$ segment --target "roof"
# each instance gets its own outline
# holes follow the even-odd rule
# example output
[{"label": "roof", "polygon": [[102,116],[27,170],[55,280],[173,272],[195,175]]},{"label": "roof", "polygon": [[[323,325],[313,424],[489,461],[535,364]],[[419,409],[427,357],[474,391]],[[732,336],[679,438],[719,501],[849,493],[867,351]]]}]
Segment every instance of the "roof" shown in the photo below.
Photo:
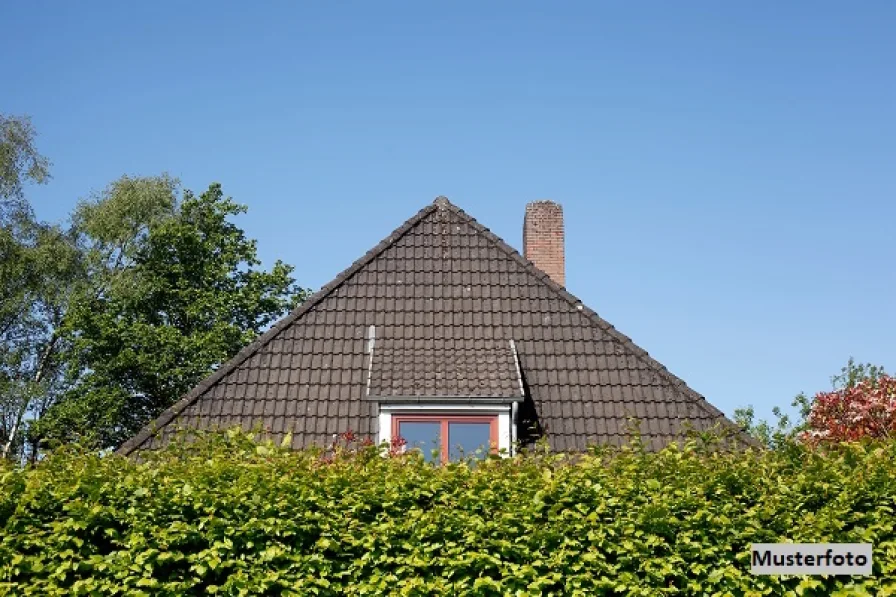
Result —
[{"label": "roof", "polygon": [[[360,435],[376,436],[377,404],[366,398],[370,363],[366,349],[369,326],[375,326],[377,338],[415,348],[453,345],[467,351],[488,342],[514,342],[527,401],[520,410],[520,438],[527,440],[544,434],[553,450],[580,451],[594,443],[622,444],[628,439],[634,417],[648,446],[657,449],[680,437],[685,428],[704,430],[715,426],[741,431],[719,411],[637,345],[461,209],[441,197],[418,212],[319,291],[240,352],[118,449],[121,454],[158,447],[178,428],[220,428],[238,425],[248,430],[260,424],[277,439],[291,432],[294,448],[331,443],[333,435],[350,429]],[[391,385],[383,368],[383,391]]]},{"label": "roof", "polygon": [[396,342],[388,340],[374,344],[370,359],[370,378],[366,396],[378,398],[500,398],[519,401],[525,397],[513,342],[488,339],[481,339],[470,342]]}]

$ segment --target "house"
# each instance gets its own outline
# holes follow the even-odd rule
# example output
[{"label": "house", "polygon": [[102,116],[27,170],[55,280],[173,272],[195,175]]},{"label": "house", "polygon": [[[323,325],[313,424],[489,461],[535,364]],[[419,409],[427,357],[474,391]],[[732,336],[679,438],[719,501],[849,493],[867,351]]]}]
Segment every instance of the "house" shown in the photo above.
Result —
[{"label": "house", "polygon": [[278,439],[290,433],[294,448],[329,444],[335,435],[349,430],[380,443],[400,436],[411,445],[428,446],[439,437],[449,438],[432,455],[453,458],[457,446],[467,451],[486,445],[510,451],[544,436],[555,451],[581,451],[594,442],[618,445],[627,442],[633,425],[639,425],[642,439],[655,450],[678,438],[687,427],[700,430],[718,427],[741,433],[721,412],[565,289],[563,208],[549,200],[530,203],[525,210],[522,255],[442,196],[410,219],[118,449],[123,454],[160,447],[179,428],[265,427]]}]

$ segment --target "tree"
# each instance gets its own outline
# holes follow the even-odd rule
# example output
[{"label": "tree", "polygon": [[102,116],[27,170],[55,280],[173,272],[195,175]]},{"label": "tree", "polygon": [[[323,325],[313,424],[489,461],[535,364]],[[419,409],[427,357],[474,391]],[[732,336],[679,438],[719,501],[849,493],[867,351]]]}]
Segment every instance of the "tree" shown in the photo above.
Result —
[{"label": "tree", "polygon": [[292,267],[277,260],[269,272],[258,268],[255,243],[228,219],[247,210],[224,196],[220,185],[213,184],[199,196],[185,190],[179,199],[179,184],[166,176],[151,178],[122,178],[92,201],[81,203],[73,216],[94,285],[74,301],[64,324],[65,336],[74,349],[68,372],[73,386],[33,429],[40,438],[63,440],[90,435],[102,448],[115,446],[160,413],[308,294],[291,278]]},{"label": "tree", "polygon": [[255,244],[227,219],[246,210],[223,196],[219,185],[213,185],[199,197],[180,191],[177,181],[167,176],[119,179],[98,195],[77,205],[70,228],[37,221],[24,195],[27,184],[48,182],[50,162],[35,149],[36,132],[29,118],[0,115],[0,456],[35,458],[39,440],[94,435],[104,447],[115,444],[149,420],[288,309],[303,299],[306,291],[294,285],[290,266],[277,262],[270,271],[259,270]]},{"label": "tree", "polygon": [[59,391],[60,365],[59,353],[62,343],[57,332],[74,279],[78,277],[78,259],[70,239],[60,227],[36,222],[24,194],[25,183],[45,183],[49,177],[49,162],[35,147],[35,131],[28,117],[13,117],[0,114],[0,456],[5,457],[20,453],[24,446],[22,430],[25,420],[43,413]]},{"label": "tree", "polygon": [[36,132],[28,116],[10,116],[0,113],[0,216],[8,217],[9,213],[27,209],[27,205],[24,201],[24,187],[27,182],[42,184],[49,179],[50,161],[38,152],[35,145]]},{"label": "tree", "polygon": [[817,443],[821,441],[845,441],[867,437],[888,437],[896,431],[896,381],[889,377],[883,367],[866,363],[857,363],[852,356],[838,374],[831,377],[832,391],[817,393],[812,399],[805,393],[798,394],[790,404],[797,410],[796,423],[777,406],[773,408],[774,424],[764,420],[756,420],[753,406],[737,409],[734,416],[735,422],[765,445],[772,448],[778,448],[796,439]]},{"label": "tree", "polygon": [[80,255],[70,235],[57,226],[41,224],[29,220],[20,222],[20,230],[16,234],[11,226],[0,229],[0,252],[3,256],[0,272],[0,285],[5,291],[0,307],[0,403],[0,435],[3,458],[24,450],[23,422],[41,417],[54,402],[61,391],[66,342],[61,336],[61,327],[72,296],[84,279]]},{"label": "tree", "polygon": [[881,366],[868,363],[856,363],[853,357],[850,357],[846,366],[844,366],[839,374],[832,376],[831,380],[833,389],[837,391],[849,390],[867,382],[875,383],[879,379],[887,375],[885,369]]}]

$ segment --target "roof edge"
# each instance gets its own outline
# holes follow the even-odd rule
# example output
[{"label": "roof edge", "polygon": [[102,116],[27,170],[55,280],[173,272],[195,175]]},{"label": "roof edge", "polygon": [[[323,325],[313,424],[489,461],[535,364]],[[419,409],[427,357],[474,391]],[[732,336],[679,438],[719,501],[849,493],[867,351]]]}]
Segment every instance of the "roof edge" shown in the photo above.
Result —
[{"label": "roof edge", "polygon": [[626,335],[620,332],[611,324],[602,318],[577,297],[573,295],[510,245],[456,205],[446,202],[446,208],[462,218],[528,271],[577,310],[586,315],[591,322],[609,335],[640,359],[661,378],[679,390],[699,408],[730,430],[736,432],[743,442],[758,448],[761,444],[714,406],[703,396],[688,386],[686,382],[672,373]]},{"label": "roof edge", "polygon": [[181,413],[216,383],[260,350],[276,337],[281,331],[314,307],[352,276],[378,256],[414,227],[424,218],[437,209],[454,206],[446,200],[431,204],[419,211],[349,266],[290,313],[286,315],[207,377],[182,398],[141,429],[138,433],[123,443],[114,452],[127,457]]}]

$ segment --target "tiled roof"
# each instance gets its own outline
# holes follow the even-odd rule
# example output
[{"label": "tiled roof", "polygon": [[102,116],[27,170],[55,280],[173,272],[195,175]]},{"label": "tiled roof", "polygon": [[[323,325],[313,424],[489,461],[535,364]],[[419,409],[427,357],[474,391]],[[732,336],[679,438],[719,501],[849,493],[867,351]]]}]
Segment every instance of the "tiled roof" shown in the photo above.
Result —
[{"label": "tiled roof", "polygon": [[[520,438],[526,440],[544,434],[555,451],[579,451],[594,443],[625,443],[634,417],[648,446],[657,449],[679,437],[685,426],[700,430],[715,426],[737,429],[724,415],[630,340],[462,210],[441,197],[415,215],[336,278],[218,370],[119,449],[121,453],[160,446],[174,429],[263,425],[276,437],[291,432],[294,448],[330,443],[334,434],[350,430],[375,438],[377,405],[366,397],[369,367],[366,334],[375,325],[376,336],[405,346],[448,347],[472,350],[486,342],[503,343],[514,340],[527,399],[520,409]],[[380,381],[382,391],[398,382]],[[385,367],[378,375],[388,378]]]},{"label": "tiled roof", "polygon": [[388,340],[376,341],[370,362],[370,382],[367,393],[371,397],[458,397],[523,398],[523,386],[512,342],[489,339],[474,341],[446,342],[424,341],[395,342]]}]

